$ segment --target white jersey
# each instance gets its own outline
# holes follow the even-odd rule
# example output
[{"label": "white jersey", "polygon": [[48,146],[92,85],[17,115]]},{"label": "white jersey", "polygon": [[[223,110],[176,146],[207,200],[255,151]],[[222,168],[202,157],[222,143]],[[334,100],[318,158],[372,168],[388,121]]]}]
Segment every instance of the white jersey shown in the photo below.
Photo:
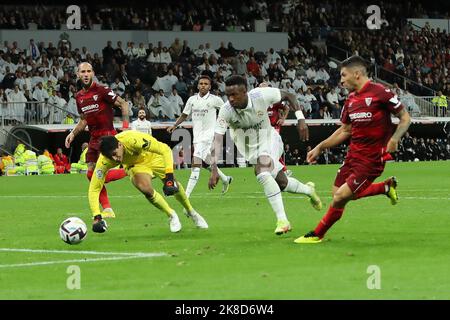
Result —
[{"label": "white jersey", "polygon": [[267,110],[269,106],[280,101],[281,97],[280,89],[267,87],[265,88],[256,88],[248,92],[248,103],[246,109],[234,109],[227,101],[220,109],[216,124],[215,132],[219,134],[224,135],[229,126],[231,137],[240,153],[250,162],[256,161],[256,158],[261,155],[270,155],[276,140],[278,141],[279,135],[271,125]]},{"label": "white jersey", "polygon": [[146,133],[152,135],[151,122],[147,120],[143,120],[137,119],[131,123],[131,129],[137,131],[144,133]]},{"label": "white jersey", "polygon": [[187,115],[192,114],[193,132],[194,139],[193,140],[194,143],[207,142],[211,142],[214,137],[214,130],[216,122],[216,110],[220,108],[224,103],[221,98],[208,92],[205,96],[202,97],[198,94],[190,97],[186,103],[183,113]]}]

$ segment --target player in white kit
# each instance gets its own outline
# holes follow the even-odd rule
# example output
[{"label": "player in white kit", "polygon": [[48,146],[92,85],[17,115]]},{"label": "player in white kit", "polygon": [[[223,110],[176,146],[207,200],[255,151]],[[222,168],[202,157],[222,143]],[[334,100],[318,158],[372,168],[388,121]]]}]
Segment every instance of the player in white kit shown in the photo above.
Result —
[{"label": "player in white kit", "polygon": [[[211,149],[214,137],[214,130],[216,123],[216,112],[224,103],[221,98],[210,93],[212,79],[206,75],[200,75],[198,82],[198,87],[199,93],[190,97],[186,103],[185,107],[181,115],[173,126],[166,129],[169,133],[173,132],[176,128],[192,114],[194,152],[192,162],[191,174],[186,189],[186,193],[189,198],[193,190],[199,179],[202,161],[209,165],[211,160]],[[226,193],[233,178],[224,174],[221,170],[217,168],[217,172],[222,181],[223,185],[222,194]],[[207,169],[210,169],[208,165]]]},{"label": "player in white kit", "polygon": [[132,122],[131,125],[131,129],[134,130],[152,135],[151,122],[147,120],[146,119],[146,112],[143,108],[138,111],[138,119]]},{"label": "player in white kit", "polygon": [[222,150],[222,141],[228,127],[230,127],[230,134],[237,148],[247,161],[255,166],[255,174],[258,182],[262,185],[265,194],[277,218],[277,226],[274,233],[280,235],[291,230],[291,226],[286,215],[281,195],[281,191],[299,194],[304,194],[308,196],[313,207],[319,211],[322,207],[321,201],[316,193],[314,184],[310,182],[304,184],[293,177],[287,177],[282,170],[283,166],[279,161],[284,149],[282,139],[276,130],[271,126],[266,107],[286,99],[290,106],[295,112],[298,122],[299,135],[302,140],[309,132],[302,112],[295,96],[287,91],[269,87],[257,88],[247,92],[247,83],[244,77],[238,76],[232,76],[225,81],[226,86],[225,90],[228,100],[220,109],[216,124],[211,166],[212,169],[208,188],[213,189],[217,184],[218,180],[217,163],[218,159],[216,150]]}]

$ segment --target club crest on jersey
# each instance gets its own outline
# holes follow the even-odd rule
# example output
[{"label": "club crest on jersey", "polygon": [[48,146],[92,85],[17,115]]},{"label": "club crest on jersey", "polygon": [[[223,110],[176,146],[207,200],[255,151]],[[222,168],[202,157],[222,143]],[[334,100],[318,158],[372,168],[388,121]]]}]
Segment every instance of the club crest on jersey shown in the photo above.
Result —
[{"label": "club crest on jersey", "polygon": [[94,101],[97,101],[98,97],[98,95],[94,95],[93,97]]},{"label": "club crest on jersey", "polygon": [[264,112],[263,111],[259,111],[255,114],[260,117],[264,115]]},{"label": "club crest on jersey", "polygon": [[96,172],[96,174],[97,178],[102,179],[103,177],[103,171],[100,169],[99,168]]},{"label": "club crest on jersey", "polygon": [[372,102],[372,98],[370,96],[369,98],[365,98],[366,105],[369,106],[370,106],[371,102]]}]

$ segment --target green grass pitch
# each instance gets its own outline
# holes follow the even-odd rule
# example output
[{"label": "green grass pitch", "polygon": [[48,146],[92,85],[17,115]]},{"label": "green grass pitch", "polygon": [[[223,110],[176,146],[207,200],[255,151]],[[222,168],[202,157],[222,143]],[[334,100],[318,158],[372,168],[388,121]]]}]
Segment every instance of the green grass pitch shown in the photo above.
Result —
[{"label": "green grass pitch", "polygon": [[[450,299],[450,177],[450,161],[418,163],[390,163],[378,181],[392,175],[398,176],[400,202],[393,207],[385,196],[365,198],[349,204],[342,219],[331,229],[323,243],[316,245],[300,245],[292,242],[295,238],[314,228],[326,211],[331,199],[331,188],[338,165],[290,167],[301,182],[314,181],[325,206],[321,212],[315,212],[304,196],[283,194],[286,211],[294,231],[282,236],[273,235],[276,219],[251,169],[223,169],[235,178],[229,192],[224,197],[220,193],[221,185],[211,193],[207,188],[208,172],[204,169],[191,199],[194,206],[208,221],[210,230],[198,230],[182,213],[180,206],[170,197],[169,202],[178,212],[184,228],[177,234],[170,233],[165,215],[150,205],[126,179],[108,184],[108,192],[117,217],[109,220],[109,230],[104,235],[90,232],[90,216],[87,200],[87,179],[82,175],[0,177],[0,299],[290,299]],[[59,239],[58,228],[60,223],[69,216],[78,216],[88,223],[88,237],[79,245],[68,245]],[[72,290],[67,288],[68,268],[71,264],[79,267],[81,288]],[[123,255],[102,255],[101,252],[130,253],[148,253],[165,252],[168,256],[127,258]],[[368,289],[373,274],[369,266],[379,267],[380,289]],[[186,186],[190,170],[176,171],[177,178]],[[4,249],[38,249],[42,252],[10,251]],[[99,254],[83,254],[76,251],[93,251]],[[161,184],[158,180],[154,185],[161,193]],[[116,260],[98,260],[114,256]],[[57,250],[74,251],[62,253]]]}]

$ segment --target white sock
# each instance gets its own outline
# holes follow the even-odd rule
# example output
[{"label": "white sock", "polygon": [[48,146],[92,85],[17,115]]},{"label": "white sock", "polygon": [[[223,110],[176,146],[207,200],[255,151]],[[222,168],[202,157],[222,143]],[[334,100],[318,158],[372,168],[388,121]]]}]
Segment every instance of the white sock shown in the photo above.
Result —
[{"label": "white sock", "polygon": [[283,191],[286,192],[300,194],[304,194],[310,196],[312,193],[312,188],[309,186],[302,183],[296,179],[291,177],[288,177],[288,183],[286,187]]},{"label": "white sock", "polygon": [[[223,173],[219,168],[217,168],[218,170],[219,177],[220,177],[223,183],[227,182],[228,180],[228,176]],[[209,166],[208,165],[207,170],[211,172],[211,167]]]},{"label": "white sock", "polygon": [[256,178],[259,183],[263,186],[264,192],[272,208],[275,213],[278,220],[288,220],[285,212],[280,189],[274,178],[273,178],[269,172],[263,172],[258,174]]},{"label": "white sock", "polygon": [[190,197],[190,193],[191,194],[199,179],[201,169],[197,167],[193,167],[195,168],[192,168],[190,177],[185,191],[188,198]]},{"label": "white sock", "polygon": [[226,183],[228,180],[228,176],[226,176],[218,167],[218,173],[223,183]]}]

